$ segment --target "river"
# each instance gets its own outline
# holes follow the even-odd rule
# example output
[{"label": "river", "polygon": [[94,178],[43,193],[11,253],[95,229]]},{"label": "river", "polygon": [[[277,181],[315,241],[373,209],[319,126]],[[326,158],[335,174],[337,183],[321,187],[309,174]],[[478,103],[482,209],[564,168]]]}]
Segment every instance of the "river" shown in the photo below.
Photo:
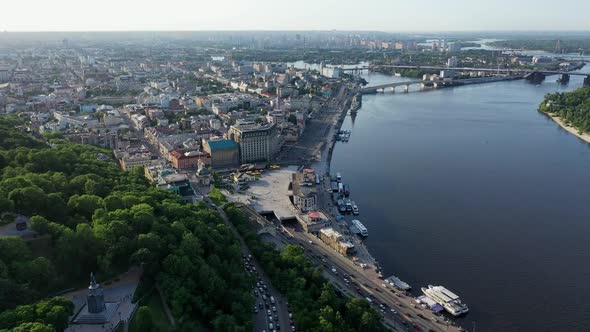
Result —
[{"label": "river", "polygon": [[[413,294],[420,295],[420,287],[430,284],[443,285],[460,295],[472,311],[458,321],[470,330],[476,321],[477,331],[587,331],[590,324],[590,247],[587,242],[590,231],[590,147],[535,110],[547,92],[571,90],[581,85],[582,77],[573,76],[569,85],[560,86],[553,75],[539,86],[522,81],[502,82],[421,92],[369,95],[363,96],[363,106],[354,118],[347,116],[342,128],[353,131],[349,143],[336,143],[331,166],[332,172],[341,172],[344,182],[350,185],[352,198],[360,208],[360,219],[370,231],[365,243],[384,269],[384,275],[394,274],[414,286]],[[374,73],[364,77],[373,85],[404,79]]]}]

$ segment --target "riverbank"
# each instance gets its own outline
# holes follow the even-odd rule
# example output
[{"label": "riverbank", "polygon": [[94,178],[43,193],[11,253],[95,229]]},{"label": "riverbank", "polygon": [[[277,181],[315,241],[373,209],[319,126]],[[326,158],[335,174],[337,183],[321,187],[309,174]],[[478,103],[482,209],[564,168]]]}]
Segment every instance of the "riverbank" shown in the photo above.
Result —
[{"label": "riverbank", "polygon": [[561,118],[551,113],[543,113],[546,115],[554,121],[561,127],[570,133],[574,135],[587,143],[590,143],[590,134],[588,133],[581,133],[574,127],[565,123],[565,121]]}]

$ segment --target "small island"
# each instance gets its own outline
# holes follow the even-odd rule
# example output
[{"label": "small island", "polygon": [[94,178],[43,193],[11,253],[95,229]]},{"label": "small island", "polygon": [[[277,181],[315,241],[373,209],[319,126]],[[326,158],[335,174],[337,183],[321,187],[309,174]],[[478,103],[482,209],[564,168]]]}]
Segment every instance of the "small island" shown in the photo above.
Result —
[{"label": "small island", "polygon": [[549,116],[567,131],[575,135],[586,142],[590,143],[590,87],[585,86],[571,92],[559,93],[554,93],[546,95],[544,100],[539,106],[539,111],[544,113]]},{"label": "small island", "polygon": [[500,40],[487,43],[490,46],[500,48],[518,50],[516,49],[561,53],[578,53],[583,54],[590,51],[590,39],[583,37],[571,37],[569,38],[547,38],[537,39],[523,38],[504,40]]}]

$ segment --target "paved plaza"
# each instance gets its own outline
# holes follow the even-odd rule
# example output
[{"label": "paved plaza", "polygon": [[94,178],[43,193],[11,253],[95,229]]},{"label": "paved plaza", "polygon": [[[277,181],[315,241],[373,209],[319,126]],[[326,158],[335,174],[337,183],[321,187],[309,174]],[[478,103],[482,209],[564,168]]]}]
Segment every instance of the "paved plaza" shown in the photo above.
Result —
[{"label": "paved plaza", "polygon": [[255,181],[249,183],[249,188],[242,193],[236,193],[232,194],[224,191],[229,201],[234,202],[239,202],[250,206],[258,212],[273,211],[278,218],[282,220],[295,217],[296,212],[289,198],[290,193],[289,186],[293,175],[297,170],[298,166],[290,166],[275,170],[265,171],[259,180]]}]

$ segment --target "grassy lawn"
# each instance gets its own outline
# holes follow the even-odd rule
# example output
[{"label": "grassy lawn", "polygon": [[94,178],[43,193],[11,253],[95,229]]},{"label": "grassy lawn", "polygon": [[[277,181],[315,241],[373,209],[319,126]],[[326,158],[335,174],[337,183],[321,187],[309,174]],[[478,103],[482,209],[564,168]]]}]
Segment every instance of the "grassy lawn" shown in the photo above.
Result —
[{"label": "grassy lawn", "polygon": [[214,202],[213,203],[219,206],[224,204],[228,202],[227,201],[225,197],[221,192],[220,190],[213,186],[212,185],[209,195],[210,199]]},{"label": "grassy lawn", "polygon": [[[171,331],[172,327],[165,313],[164,309],[163,304],[157,291],[154,289],[149,297],[147,297],[139,306],[149,306],[154,324],[154,331],[160,332],[164,332]],[[129,332],[142,332],[136,328],[134,323],[135,317],[130,322]]]}]

